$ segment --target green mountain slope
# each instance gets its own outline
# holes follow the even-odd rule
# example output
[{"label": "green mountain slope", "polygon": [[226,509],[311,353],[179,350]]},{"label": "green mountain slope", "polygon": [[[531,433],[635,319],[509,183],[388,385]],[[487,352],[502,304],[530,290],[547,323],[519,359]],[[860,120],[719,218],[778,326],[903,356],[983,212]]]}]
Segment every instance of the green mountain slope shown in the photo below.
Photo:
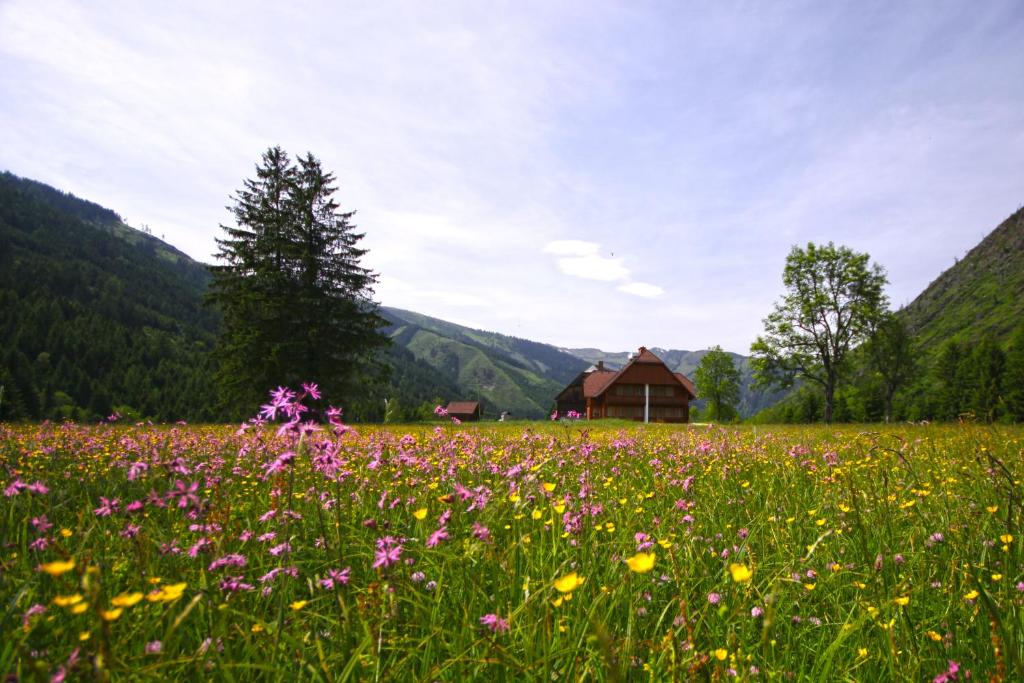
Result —
[{"label": "green mountain slope", "polygon": [[[746,418],[769,406],[773,405],[784,397],[787,392],[758,390],[753,387],[753,373],[748,357],[729,352],[741,373],[741,391],[738,409],[741,417]],[[679,372],[692,379],[695,369],[708,350],[691,351],[651,348],[651,351],[665,362],[667,366],[675,372]],[[592,364],[602,361],[611,368],[622,367],[628,360],[629,352],[607,352],[591,348],[564,349],[569,353]],[[697,405],[702,407],[702,402],[698,401]]]},{"label": "green mountain slope", "polygon": [[503,411],[510,411],[514,417],[542,418],[548,413],[558,392],[577,374],[587,367],[587,363],[550,345],[465,327],[420,314],[384,306],[382,313],[392,324],[388,331],[395,345],[408,350],[414,357],[453,381],[460,393],[444,397],[450,399],[481,400],[488,415],[494,416]]},{"label": "green mountain slope", "polygon": [[973,341],[987,334],[1005,344],[1014,327],[1024,318],[1024,207],[1010,216],[953,266],[944,272],[915,299],[899,312],[916,338],[919,350],[928,354],[946,340]]}]

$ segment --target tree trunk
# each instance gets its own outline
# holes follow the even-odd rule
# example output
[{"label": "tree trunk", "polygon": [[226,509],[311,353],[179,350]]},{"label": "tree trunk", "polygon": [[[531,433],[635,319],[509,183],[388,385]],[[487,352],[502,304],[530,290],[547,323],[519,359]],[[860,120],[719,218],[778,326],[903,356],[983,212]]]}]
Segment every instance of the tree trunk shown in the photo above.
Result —
[{"label": "tree trunk", "polygon": [[835,378],[831,374],[826,378],[825,393],[824,422],[831,424],[833,420],[833,411],[835,387]]}]

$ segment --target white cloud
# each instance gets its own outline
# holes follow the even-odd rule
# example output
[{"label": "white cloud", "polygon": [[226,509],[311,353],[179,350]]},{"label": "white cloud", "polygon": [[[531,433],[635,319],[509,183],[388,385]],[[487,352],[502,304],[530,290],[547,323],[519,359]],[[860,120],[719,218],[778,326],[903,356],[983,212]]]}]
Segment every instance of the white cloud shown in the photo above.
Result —
[{"label": "white cloud", "polygon": [[544,253],[554,254],[561,256],[576,256],[580,257],[584,256],[595,255],[599,249],[600,245],[596,243],[592,242],[577,240],[557,240],[548,243],[543,249]]},{"label": "white cloud", "polygon": [[662,287],[644,282],[631,282],[619,286],[618,290],[622,292],[641,297],[653,299],[660,297],[665,291]]},{"label": "white cloud", "polygon": [[597,255],[587,255],[589,256],[566,257],[558,259],[558,265],[563,273],[581,278],[609,282],[627,279],[630,271],[624,266],[619,258],[610,258]]}]

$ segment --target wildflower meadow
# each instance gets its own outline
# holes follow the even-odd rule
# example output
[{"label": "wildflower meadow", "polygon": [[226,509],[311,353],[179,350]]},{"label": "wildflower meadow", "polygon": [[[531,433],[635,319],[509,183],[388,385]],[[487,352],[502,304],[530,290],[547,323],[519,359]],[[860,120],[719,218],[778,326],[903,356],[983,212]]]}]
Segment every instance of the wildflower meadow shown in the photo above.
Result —
[{"label": "wildflower meadow", "polygon": [[905,425],[885,427],[731,427],[567,422],[351,427],[309,387],[277,390],[258,418],[240,427],[101,424],[0,425],[0,671],[13,680],[661,680],[773,680],[937,681],[1024,679],[1024,573],[1021,569],[1021,428],[969,425]]}]

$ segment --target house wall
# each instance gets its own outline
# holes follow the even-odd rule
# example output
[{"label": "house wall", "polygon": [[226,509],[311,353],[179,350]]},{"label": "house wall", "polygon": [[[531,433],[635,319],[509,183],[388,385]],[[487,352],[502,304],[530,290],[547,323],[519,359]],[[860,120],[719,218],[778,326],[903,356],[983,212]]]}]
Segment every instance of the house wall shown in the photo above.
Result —
[{"label": "house wall", "polygon": [[663,364],[653,364],[637,363],[625,371],[612,386],[608,387],[597,400],[600,404],[593,412],[596,417],[612,417],[642,421],[644,417],[645,392],[644,385],[650,385],[650,394],[647,400],[649,408],[649,421],[657,422],[686,423],[689,417],[689,395],[676,378]]}]

